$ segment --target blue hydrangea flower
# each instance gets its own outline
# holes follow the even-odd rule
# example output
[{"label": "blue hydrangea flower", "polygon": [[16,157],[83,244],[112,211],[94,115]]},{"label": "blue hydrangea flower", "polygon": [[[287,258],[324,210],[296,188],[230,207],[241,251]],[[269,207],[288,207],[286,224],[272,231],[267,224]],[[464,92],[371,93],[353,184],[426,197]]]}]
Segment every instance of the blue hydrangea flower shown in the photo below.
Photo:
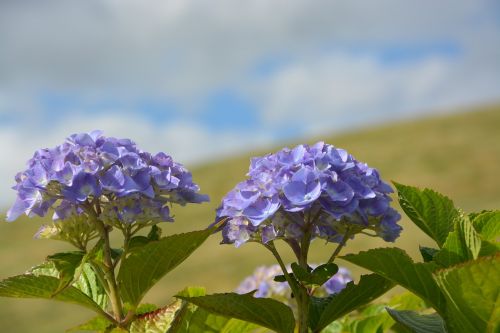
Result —
[{"label": "blue hydrangea flower", "polygon": [[290,241],[299,241],[307,229],[313,238],[322,238],[329,242],[342,242],[346,233],[351,238],[360,231],[368,232],[381,237],[387,241],[394,241],[399,235],[402,227],[397,224],[401,216],[394,209],[390,207],[392,188],[380,178],[378,171],[357,160],[346,151],[322,142],[311,145],[300,145],[292,149],[285,148],[276,153],[252,159],[247,179],[240,183],[224,197],[217,211],[217,221],[227,217],[227,221],[222,228],[223,242],[239,245],[249,241],[266,243],[275,239],[284,239]]},{"label": "blue hydrangea flower", "polygon": [[191,172],[164,153],[152,154],[139,150],[132,140],[106,137],[99,130],[88,133],[74,134],[67,138],[64,143],[53,148],[37,150],[27,164],[27,169],[17,174],[14,188],[17,192],[16,201],[7,214],[7,220],[11,222],[23,214],[45,216],[51,207],[54,211],[53,220],[64,220],[88,213],[90,208],[105,222],[113,225],[137,223],[155,223],[163,221],[173,221],[168,205],[172,203],[184,204],[189,203],[200,203],[208,200],[208,196],[198,194],[199,188],[192,180]]}]

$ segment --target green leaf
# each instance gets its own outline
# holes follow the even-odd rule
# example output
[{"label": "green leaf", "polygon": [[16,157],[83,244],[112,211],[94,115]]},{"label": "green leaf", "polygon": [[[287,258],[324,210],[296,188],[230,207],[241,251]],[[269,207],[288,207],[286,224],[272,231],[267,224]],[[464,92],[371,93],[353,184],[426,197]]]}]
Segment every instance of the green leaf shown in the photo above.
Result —
[{"label": "green leaf", "polygon": [[213,313],[246,321],[265,327],[280,333],[292,333],[295,326],[295,320],[291,309],[282,303],[272,299],[262,298],[255,298],[249,294],[242,295],[234,293],[228,293],[224,294],[217,294],[195,297],[175,296],[192,303]]},{"label": "green leaf", "polygon": [[411,332],[416,333],[445,333],[447,332],[444,321],[437,313],[426,315],[421,315],[416,312],[412,311],[399,311],[388,308],[386,308],[388,312],[395,321],[400,324]]},{"label": "green leaf", "polygon": [[432,273],[435,269],[436,265],[432,263],[414,263],[412,259],[402,250],[397,248],[377,248],[355,254],[351,254],[341,257],[345,260],[374,272],[398,284],[411,291],[428,302],[440,313],[444,312],[446,302],[442,293],[433,278]]},{"label": "green leaf", "polygon": [[419,249],[421,254],[424,261],[425,262],[429,262],[433,261],[434,257],[439,251],[438,249],[437,249],[426,247],[419,246]]},{"label": "green leaf", "polygon": [[178,300],[165,307],[149,312],[142,314],[137,316],[137,319],[133,321],[129,329],[129,333],[165,333],[169,328],[181,306],[181,301]]},{"label": "green leaf", "polygon": [[454,206],[453,202],[447,197],[429,189],[420,190],[419,188],[404,185],[394,182],[394,184],[398,191],[399,203],[406,214],[417,226],[434,240],[441,248],[446,240],[448,233],[453,229],[455,219],[459,216],[459,212]]},{"label": "green leaf", "polygon": [[71,284],[74,280],[75,276],[75,272],[79,266],[80,266],[85,255],[85,253],[81,251],[74,251],[72,252],[67,252],[57,253],[53,255],[48,256],[47,260],[53,263],[59,274],[60,285],[58,287],[53,293],[56,294]]},{"label": "green leaf", "polygon": [[135,236],[130,239],[128,245],[128,249],[129,251],[133,251],[147,244],[150,240],[145,236],[138,235],[140,236]]},{"label": "green leaf", "polygon": [[[242,333],[251,332],[256,333],[259,327],[258,325],[233,318],[214,314],[187,301],[182,301],[183,304],[181,308],[176,314],[176,316],[167,333],[206,333],[210,332],[215,333]],[[205,296],[205,289],[198,287],[189,287],[177,294],[186,297],[190,297]]]},{"label": "green leaf", "polygon": [[446,321],[450,332],[498,332],[500,329],[500,290],[499,286],[500,276],[500,254],[489,257],[485,257],[446,269],[436,272],[435,277],[437,282],[442,289],[448,301],[448,309]]},{"label": "green leaf", "polygon": [[315,332],[319,332],[333,321],[370,302],[377,298],[393,287],[393,283],[383,277],[376,274],[371,274],[369,275],[362,275],[358,285],[351,282],[339,293],[331,297],[327,304],[321,312],[321,315],[316,325],[313,321],[311,329]]},{"label": "green leaf", "polygon": [[181,263],[208,238],[212,231],[211,229],[204,230],[169,236],[156,241],[152,241],[136,251],[130,253],[127,257],[123,259],[117,279],[119,283],[121,295],[124,301],[134,308],[141,300],[147,291],[162,277]]},{"label": "green leaf", "polygon": [[105,332],[112,324],[111,322],[101,316],[97,316],[84,323],[69,329],[65,331],[68,332],[92,331]]},{"label": "green leaf", "polygon": [[102,309],[106,309],[108,302],[108,298],[105,290],[103,286],[100,282],[96,274],[90,264],[85,263],[79,267],[80,273],[73,286],[80,290],[98,304]]},{"label": "green leaf", "polygon": [[481,249],[479,255],[482,256],[491,255],[495,253],[500,251],[500,211],[487,211],[475,215],[471,217],[472,223],[479,235],[482,240]]},{"label": "green leaf", "polygon": [[86,307],[102,315],[102,310],[97,303],[75,287],[69,286],[56,294],[53,293],[59,286],[61,282],[60,280],[54,277],[46,276],[38,276],[27,274],[8,278],[0,282],[0,296],[4,297],[23,298],[34,298],[51,299],[64,302],[76,304]]},{"label": "green leaf", "polygon": [[470,260],[476,259],[478,257],[481,247],[481,240],[478,235],[472,224],[467,216],[460,216],[455,223],[454,231],[449,234],[442,248],[434,257],[434,261],[442,266],[447,267]]},{"label": "green leaf", "polygon": [[156,224],[152,226],[147,236],[147,238],[151,241],[155,241],[160,240],[162,232],[161,228],[159,228]]}]

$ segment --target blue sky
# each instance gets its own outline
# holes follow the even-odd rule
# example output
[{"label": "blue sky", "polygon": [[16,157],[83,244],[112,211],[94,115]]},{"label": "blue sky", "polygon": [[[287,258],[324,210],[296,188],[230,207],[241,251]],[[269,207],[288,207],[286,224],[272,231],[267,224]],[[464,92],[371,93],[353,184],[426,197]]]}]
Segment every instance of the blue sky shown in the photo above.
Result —
[{"label": "blue sky", "polygon": [[[167,151],[177,160],[189,165],[291,139],[334,134],[361,126],[457,109],[463,106],[500,101],[500,6],[498,1],[320,1],[290,0],[284,1],[184,0],[162,1],[158,0],[16,1],[0,1],[0,147],[7,157],[0,165],[0,183],[9,184],[36,148],[57,145],[70,133],[102,129],[109,135],[133,138],[145,151]],[[0,191],[0,205],[12,201],[13,193],[5,186]]]}]

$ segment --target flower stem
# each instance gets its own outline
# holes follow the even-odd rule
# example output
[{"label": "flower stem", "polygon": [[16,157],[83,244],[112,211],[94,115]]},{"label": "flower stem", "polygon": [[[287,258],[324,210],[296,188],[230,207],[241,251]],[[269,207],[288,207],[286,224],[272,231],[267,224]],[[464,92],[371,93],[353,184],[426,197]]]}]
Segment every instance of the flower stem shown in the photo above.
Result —
[{"label": "flower stem", "polygon": [[350,236],[349,232],[347,230],[343,238],[334,251],[332,255],[327,262],[328,263],[332,263],[338,255],[343,247],[344,247],[347,241]]},{"label": "flower stem", "polygon": [[109,229],[105,226],[103,222],[96,218],[96,221],[100,231],[102,239],[104,240],[104,272],[105,278],[107,282],[109,290],[109,296],[115,320],[118,322],[121,322],[123,310],[120,296],[115,277],[114,271],[114,267],[111,254],[111,250],[109,236]]}]

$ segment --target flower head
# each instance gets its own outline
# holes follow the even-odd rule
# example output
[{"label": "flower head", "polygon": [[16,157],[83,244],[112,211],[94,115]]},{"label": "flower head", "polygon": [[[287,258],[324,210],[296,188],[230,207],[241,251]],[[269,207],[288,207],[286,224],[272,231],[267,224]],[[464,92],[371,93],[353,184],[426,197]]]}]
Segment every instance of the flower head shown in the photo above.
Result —
[{"label": "flower head", "polygon": [[207,196],[198,194],[199,187],[192,181],[191,173],[165,153],[151,154],[138,149],[132,140],[106,137],[99,130],[88,133],[73,134],[60,145],[53,148],[37,150],[27,164],[27,169],[16,175],[16,185],[12,188],[17,191],[16,201],[7,214],[7,220],[12,221],[23,214],[45,216],[50,209],[54,210],[53,220],[62,221],[82,215],[94,215],[110,224],[125,224],[151,222],[172,221],[168,204],[173,203],[183,204],[190,203],[198,203],[209,200]]},{"label": "flower head", "polygon": [[300,239],[306,230],[310,230],[313,237],[322,238],[329,242],[341,242],[346,234],[350,237],[366,229],[388,241],[394,241],[399,235],[401,228],[397,223],[400,218],[399,214],[390,207],[392,188],[380,178],[378,171],[357,160],[343,149],[320,142],[314,145],[300,145],[292,149],[285,148],[276,153],[252,159],[247,180],[240,183],[222,199],[222,203],[217,211],[217,220],[229,218],[222,229],[224,243],[233,243],[238,246],[248,241],[255,241],[266,243],[275,239]]}]

